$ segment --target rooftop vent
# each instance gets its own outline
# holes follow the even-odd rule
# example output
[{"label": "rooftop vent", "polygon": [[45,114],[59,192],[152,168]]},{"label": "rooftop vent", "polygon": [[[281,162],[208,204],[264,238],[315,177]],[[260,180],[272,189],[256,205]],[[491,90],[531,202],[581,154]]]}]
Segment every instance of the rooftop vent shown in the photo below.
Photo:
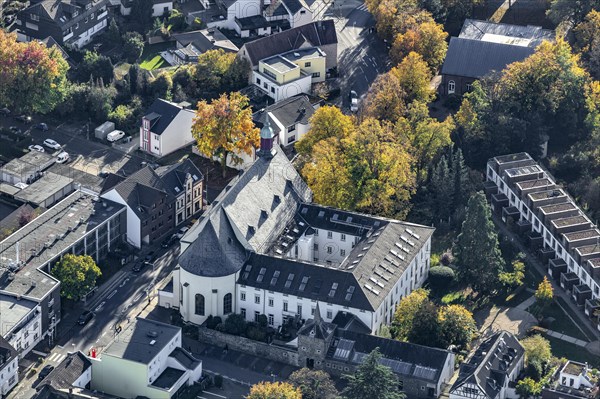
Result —
[{"label": "rooftop vent", "polygon": [[156,338],[158,336],[158,332],[154,331],[148,331],[146,335],[150,338]]},{"label": "rooftop vent", "polygon": [[300,57],[300,53],[296,52],[294,52],[294,56],[296,57]]},{"label": "rooftop vent", "polygon": [[151,340],[150,343],[151,347],[152,346],[156,343],[156,340]]}]

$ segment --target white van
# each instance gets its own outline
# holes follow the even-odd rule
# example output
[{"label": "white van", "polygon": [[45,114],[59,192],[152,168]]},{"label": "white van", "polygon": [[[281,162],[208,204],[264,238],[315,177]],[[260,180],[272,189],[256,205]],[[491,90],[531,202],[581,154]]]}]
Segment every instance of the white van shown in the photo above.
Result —
[{"label": "white van", "polygon": [[111,132],[106,136],[108,142],[115,142],[119,140],[125,136],[125,135],[124,131],[116,130],[115,130]]},{"label": "white van", "polygon": [[68,153],[63,151],[64,152],[59,153],[56,159],[56,162],[59,163],[66,163],[69,161],[70,157]]}]

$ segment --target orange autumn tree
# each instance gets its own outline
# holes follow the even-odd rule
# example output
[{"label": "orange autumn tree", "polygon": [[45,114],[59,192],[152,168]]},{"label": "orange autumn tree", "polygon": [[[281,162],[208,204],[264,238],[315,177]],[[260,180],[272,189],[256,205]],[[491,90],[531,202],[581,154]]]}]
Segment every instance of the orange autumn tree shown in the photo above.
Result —
[{"label": "orange autumn tree", "polygon": [[233,92],[228,95],[224,94],[208,103],[204,99],[198,103],[197,109],[192,128],[192,134],[196,141],[197,148],[201,154],[209,158],[217,157],[221,163],[223,176],[225,176],[228,156],[234,164],[239,164],[243,161],[240,155],[244,153],[250,156],[254,148],[258,148],[260,137],[259,130],[253,125],[251,108],[248,107],[249,101],[247,97],[237,92]]},{"label": "orange autumn tree", "polygon": [[302,399],[302,395],[300,389],[287,382],[261,382],[251,387],[250,392],[246,399]]},{"label": "orange autumn tree", "polygon": [[46,113],[52,111],[57,104],[64,98],[67,83],[66,74],[68,66],[61,53],[56,47],[49,49],[42,43],[35,41],[25,43],[17,42],[16,34],[0,31],[0,104],[13,108],[18,112],[32,112]]}]

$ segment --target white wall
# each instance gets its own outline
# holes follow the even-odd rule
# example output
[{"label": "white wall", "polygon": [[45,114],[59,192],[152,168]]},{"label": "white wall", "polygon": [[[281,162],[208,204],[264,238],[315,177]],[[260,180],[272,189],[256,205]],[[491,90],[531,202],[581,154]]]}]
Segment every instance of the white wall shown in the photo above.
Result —
[{"label": "white wall", "polygon": [[153,5],[153,8],[152,17],[160,17],[164,15],[165,13],[165,8],[167,9],[167,13],[169,13],[173,8],[173,3],[172,1],[168,1],[166,2],[158,3]]},{"label": "white wall", "polygon": [[0,396],[4,396],[15,386],[16,386],[19,380],[18,375],[18,355],[8,362],[0,372]]},{"label": "white wall", "polygon": [[108,19],[104,18],[104,19],[86,31],[81,33],[76,41],[72,42],[75,46],[80,48],[91,42],[94,36],[102,31],[107,27],[108,23]]},{"label": "white wall", "polygon": [[140,220],[132,209],[128,205],[124,199],[119,195],[115,188],[101,195],[101,197],[115,202],[127,206],[127,230],[126,234],[128,242],[138,248],[141,248],[142,243],[141,240],[141,224]]},{"label": "white wall", "polygon": [[290,24],[291,28],[293,28],[308,24],[312,22],[313,22],[313,15],[310,9],[307,9],[303,7],[295,14],[291,17]]},{"label": "white wall", "polygon": [[[270,97],[274,99],[277,102],[302,93],[309,94],[311,93],[311,85],[312,79],[310,75],[303,76],[298,79],[286,84],[279,85],[258,72],[259,71],[252,71],[252,83],[258,87]],[[256,80],[258,78],[262,82],[259,86]],[[267,84],[267,89],[262,85],[265,83]],[[274,88],[275,92],[271,92],[271,88]]]},{"label": "white wall", "polygon": [[[193,123],[193,119],[195,115],[194,111],[190,110],[181,110],[171,123],[159,137],[158,145],[160,149],[158,153],[154,152],[154,143],[152,146],[153,153],[163,157],[181,148],[191,144],[195,141],[192,135],[191,128]],[[156,135],[152,134],[152,139],[155,139]],[[184,126],[181,129],[177,126]]]},{"label": "white wall", "polygon": [[92,373],[92,367],[90,366],[82,374],[73,384],[74,387],[85,388],[87,384],[91,383]]},{"label": "white wall", "polygon": [[41,317],[42,313],[40,308],[36,306],[27,317],[37,311],[37,314],[28,323],[15,333],[12,330],[3,334],[11,345],[11,346],[21,353],[18,355],[22,358],[32,350],[43,338],[42,331],[42,319]]}]

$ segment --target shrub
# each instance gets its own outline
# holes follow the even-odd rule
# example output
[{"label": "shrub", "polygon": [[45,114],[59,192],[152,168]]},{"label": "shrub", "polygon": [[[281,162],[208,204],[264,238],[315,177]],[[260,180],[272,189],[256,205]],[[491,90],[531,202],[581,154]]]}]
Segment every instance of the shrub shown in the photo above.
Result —
[{"label": "shrub", "polygon": [[262,329],[259,327],[252,325],[250,325],[247,330],[246,333],[247,338],[257,341],[260,341],[265,342],[266,340],[266,332]]},{"label": "shrub", "polygon": [[440,264],[441,256],[438,254],[431,254],[430,259],[430,263],[431,267],[439,266]]},{"label": "shrub", "polygon": [[229,315],[226,319],[224,323],[224,332],[235,335],[240,335],[246,331],[247,327],[247,323],[243,316],[239,314],[233,314]]},{"label": "shrub", "polygon": [[527,376],[531,377],[533,380],[538,381],[542,378],[543,374],[543,368],[542,364],[539,360],[535,359],[530,361],[529,360],[527,367]]},{"label": "shrub", "polygon": [[449,250],[447,250],[441,255],[440,262],[443,266],[448,266],[454,262],[454,257],[451,251]]},{"label": "shrub", "polygon": [[222,388],[223,384],[223,378],[221,375],[217,374],[215,376],[214,374],[213,380],[214,386],[218,388]]},{"label": "shrub", "polygon": [[451,284],[455,277],[455,273],[453,269],[449,267],[445,266],[435,266],[430,269],[429,274],[429,278],[430,284],[434,287],[438,288],[445,287]]},{"label": "shrub", "polygon": [[210,315],[207,320],[206,323],[206,327],[210,329],[214,329],[220,324],[222,324],[222,319],[218,316],[214,317],[211,315]]},{"label": "shrub", "polygon": [[262,314],[258,316],[258,323],[262,328],[266,328],[268,325],[268,319],[266,315]]}]

